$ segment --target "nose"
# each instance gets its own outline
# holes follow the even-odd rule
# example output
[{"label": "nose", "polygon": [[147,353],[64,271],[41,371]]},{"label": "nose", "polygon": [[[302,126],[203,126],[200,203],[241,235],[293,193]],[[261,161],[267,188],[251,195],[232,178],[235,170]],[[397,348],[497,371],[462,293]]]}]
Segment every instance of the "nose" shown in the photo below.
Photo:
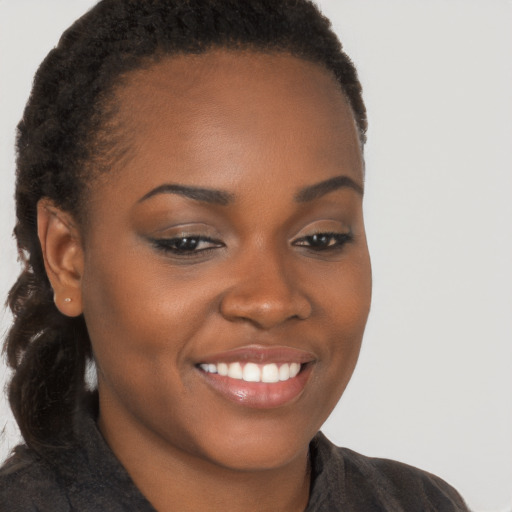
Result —
[{"label": "nose", "polygon": [[271,257],[267,253],[251,258],[245,258],[245,263],[235,265],[234,273],[235,283],[223,295],[220,306],[221,314],[230,321],[248,321],[260,329],[267,330],[271,329],[293,319],[304,320],[311,316],[312,308],[311,302],[301,288],[300,283],[295,279],[290,270],[286,271],[285,266],[277,257]]}]

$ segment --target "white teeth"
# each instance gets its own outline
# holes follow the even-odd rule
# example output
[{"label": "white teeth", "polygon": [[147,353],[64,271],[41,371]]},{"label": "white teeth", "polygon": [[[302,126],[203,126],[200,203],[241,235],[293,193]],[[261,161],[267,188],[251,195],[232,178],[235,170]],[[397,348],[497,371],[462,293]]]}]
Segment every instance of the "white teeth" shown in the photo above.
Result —
[{"label": "white teeth", "polygon": [[221,376],[239,380],[243,380],[247,382],[265,382],[269,383],[283,381],[294,378],[299,374],[301,366],[300,363],[286,363],[279,365],[272,363],[261,365],[254,363],[245,363],[242,367],[242,363],[237,362],[235,363],[227,363],[209,364],[203,363],[198,366],[206,373],[217,373]]},{"label": "white teeth", "polygon": [[219,375],[223,376],[227,376],[228,374],[228,365],[225,363],[219,363],[217,366],[217,371]]},{"label": "white teeth", "polygon": [[229,364],[228,369],[228,374],[227,374],[230,378],[239,379],[239,380],[243,379],[243,372],[242,367],[240,363],[236,362],[237,363],[233,363]]},{"label": "white teeth", "polygon": [[198,366],[205,372],[212,374],[217,374],[239,380],[243,380],[247,382],[255,382],[272,383],[286,381],[297,376],[301,369],[301,363],[286,363],[279,365],[272,363],[261,365],[249,362],[243,365],[238,361],[233,363],[229,363],[207,364],[203,363]]},{"label": "white teeth", "polygon": [[292,378],[296,377],[300,371],[300,364],[298,363],[292,363],[291,362],[290,367],[289,377]]},{"label": "white teeth", "polygon": [[287,364],[283,364],[279,369],[279,380],[281,381],[285,381],[289,379],[290,377],[290,366]]},{"label": "white teeth", "polygon": [[276,364],[267,364],[263,366],[261,374],[261,381],[268,383],[279,382],[279,372],[278,368]]},{"label": "white teeth", "polygon": [[247,382],[261,382],[261,371],[257,364],[251,363],[247,363],[243,369],[243,380]]}]

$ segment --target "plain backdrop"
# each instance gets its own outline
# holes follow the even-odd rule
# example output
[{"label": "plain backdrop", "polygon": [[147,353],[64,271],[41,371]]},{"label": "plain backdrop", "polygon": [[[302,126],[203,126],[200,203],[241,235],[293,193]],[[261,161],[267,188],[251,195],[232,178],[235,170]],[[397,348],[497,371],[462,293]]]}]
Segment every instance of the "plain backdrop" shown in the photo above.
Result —
[{"label": "plain backdrop", "polygon": [[[323,0],[319,2],[357,66],[364,88],[370,123],[366,153],[367,170],[365,207],[374,278],[373,306],[358,367],[343,398],[323,429],[334,442],[369,455],[397,459],[438,474],[457,488],[475,512],[512,512],[512,11],[511,0]],[[0,0],[0,295],[2,302],[18,273],[13,237],[14,135],[37,66],[69,24],[94,4],[94,0]],[[4,398],[0,399],[1,461],[19,439]],[[10,316],[4,309],[0,315],[2,335],[8,328]],[[0,364],[0,386],[4,384],[9,372]]]}]

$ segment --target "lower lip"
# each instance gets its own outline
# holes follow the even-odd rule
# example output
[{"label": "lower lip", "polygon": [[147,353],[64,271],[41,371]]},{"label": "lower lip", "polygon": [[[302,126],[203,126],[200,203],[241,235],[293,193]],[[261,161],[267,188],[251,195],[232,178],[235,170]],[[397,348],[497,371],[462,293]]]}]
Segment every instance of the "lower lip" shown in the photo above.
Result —
[{"label": "lower lip", "polygon": [[285,381],[273,383],[251,382],[231,378],[212,373],[208,373],[198,369],[205,380],[213,389],[225,398],[231,401],[247,407],[258,409],[271,409],[284,406],[296,400],[303,392],[312,370],[312,364],[308,364],[303,367],[298,375]]}]

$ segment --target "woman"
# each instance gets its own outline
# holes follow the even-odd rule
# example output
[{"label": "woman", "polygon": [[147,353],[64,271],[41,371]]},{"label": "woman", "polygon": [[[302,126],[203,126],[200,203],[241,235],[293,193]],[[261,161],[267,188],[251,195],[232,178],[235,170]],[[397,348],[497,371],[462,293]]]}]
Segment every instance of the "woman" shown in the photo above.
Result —
[{"label": "woman", "polygon": [[[268,510],[274,511],[391,510],[467,510],[458,493],[437,477],[396,462],[369,458],[332,445],[318,431],[345,389],[355,366],[370,304],[371,274],[362,213],[366,116],[357,74],[326,21],[309,1],[155,1],[104,0],[68,30],[40,68],[19,130],[16,238],[27,265],[8,298],[15,320],[5,345],[14,374],[9,391],[11,405],[26,442],[1,469],[0,505],[8,510]],[[91,360],[97,369],[97,391],[88,392],[83,373]]]}]

